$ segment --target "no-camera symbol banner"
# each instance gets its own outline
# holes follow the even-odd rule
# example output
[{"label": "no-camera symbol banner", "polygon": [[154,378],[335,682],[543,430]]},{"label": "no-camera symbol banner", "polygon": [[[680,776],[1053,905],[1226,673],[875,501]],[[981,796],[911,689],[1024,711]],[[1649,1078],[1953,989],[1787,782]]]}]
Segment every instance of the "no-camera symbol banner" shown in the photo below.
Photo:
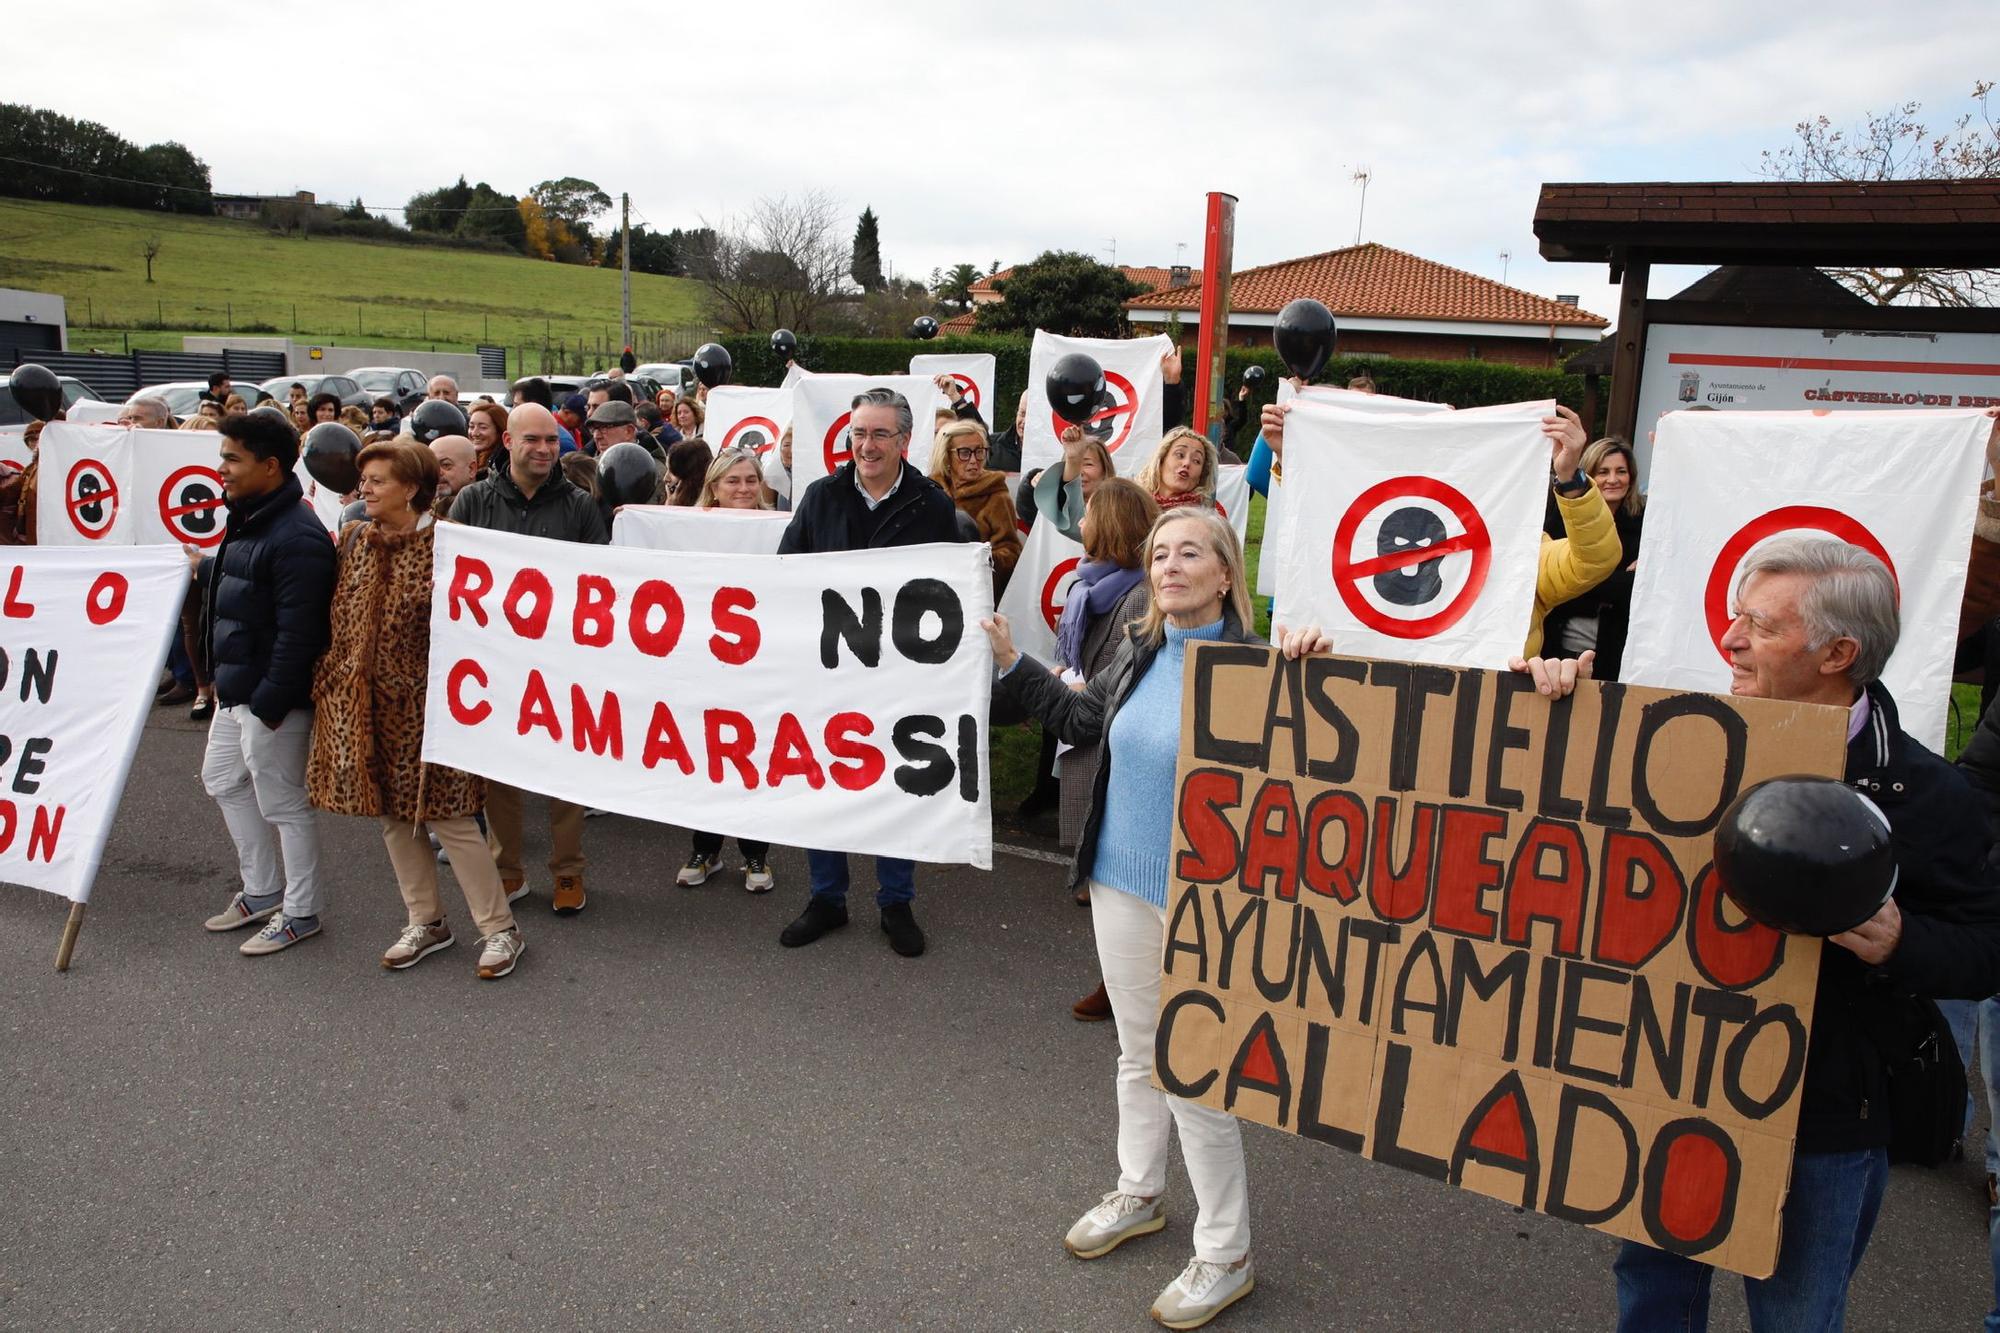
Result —
[{"label": "no-camera symbol banner", "polygon": [[777,444],[785,428],[791,424],[792,396],[788,389],[724,385],[711,390],[706,400],[703,436],[715,451],[738,446],[754,448],[760,457]]},{"label": "no-camera symbol banner", "polygon": [[951,375],[979,413],[990,433],[1009,426],[1014,418],[1012,404],[1004,410],[996,403],[997,359],[992,353],[967,354],[919,354],[911,356],[909,368],[911,374],[935,377],[940,374]]},{"label": "no-camera symbol banner", "polygon": [[1978,408],[1867,411],[1671,412],[1661,419],[1655,441],[1646,526],[1621,677],[1633,683],[1727,693],[1733,670],[1721,647],[1743,563],[1768,541],[1784,536],[1831,537],[1859,546],[1888,563],[1900,592],[1901,635],[1883,676],[1907,732],[1936,751],[1944,748],[1957,630],[1987,436],[1993,423]]},{"label": "no-camera symbol banner", "polygon": [[853,398],[868,388],[889,388],[901,393],[912,407],[913,427],[907,458],[919,471],[927,471],[935,432],[934,417],[942,399],[930,377],[913,375],[868,376],[844,374],[807,374],[792,387],[793,462],[792,477],[794,504],[812,482],[831,474],[850,459],[848,430]]},{"label": "no-camera symbol banner", "polygon": [[1059,433],[1067,424],[1055,416],[1045,394],[1048,371],[1063,356],[1078,351],[1094,358],[1104,370],[1105,387],[1085,431],[1105,444],[1120,475],[1131,477],[1142,469],[1162,438],[1163,381],[1160,360],[1175,344],[1166,334],[1128,340],[1066,337],[1036,330],[1031,348],[1028,383],[1029,403],[1023,441],[1022,469],[1025,473],[1062,461]]},{"label": "no-camera symbol banner", "polygon": [[41,475],[52,480],[38,488],[38,544],[56,546],[144,545],[166,543],[212,549],[221,542],[225,516],[218,465],[221,437],[213,431],[121,430],[54,422],[45,428],[41,442]]},{"label": "no-camera symbol banner", "polygon": [[1282,561],[1280,619],[1287,625],[1320,624],[1341,653],[1500,669],[1523,649],[1533,602],[1549,473],[1549,445],[1539,426],[1552,404],[1536,402],[1473,411],[1420,414],[1359,413],[1302,399],[1286,420],[1285,482],[1295,521],[1287,524],[1274,558]]}]

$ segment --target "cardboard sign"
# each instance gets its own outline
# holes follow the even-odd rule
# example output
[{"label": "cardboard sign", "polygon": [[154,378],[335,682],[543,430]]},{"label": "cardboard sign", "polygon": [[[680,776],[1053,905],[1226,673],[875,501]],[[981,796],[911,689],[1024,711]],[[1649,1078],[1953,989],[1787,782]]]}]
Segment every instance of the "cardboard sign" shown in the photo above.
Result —
[{"label": "cardboard sign", "polygon": [[829,554],[755,557],[578,545],[446,524],[438,526],[424,758],[527,789],[637,817],[807,847],[991,867],[987,718],[993,659],[978,622],[992,611],[989,555],[983,544],[959,543]]},{"label": "cardboard sign", "polygon": [[[1309,385],[1302,391],[1294,387],[1291,378],[1280,378],[1275,401],[1281,405],[1300,398],[1357,412],[1389,414],[1427,414],[1451,410],[1450,405],[1369,393],[1332,386]],[[1289,540],[1288,527],[1292,510],[1286,503],[1281,469],[1276,469],[1270,478],[1266,494],[1266,513],[1264,527],[1264,546],[1267,551],[1276,552]],[[1281,563],[1273,557],[1260,561],[1255,592],[1261,596],[1277,597]]]},{"label": "cardboard sign", "polygon": [[1086,432],[1104,443],[1120,476],[1135,476],[1155,452],[1163,433],[1163,378],[1159,360],[1175,346],[1166,334],[1134,339],[1070,338],[1037,330],[1032,341],[1029,366],[1027,420],[1022,442],[1022,468],[1028,472],[1063,461],[1059,435],[1069,424],[1055,416],[1047,398],[1046,383],[1049,371],[1062,356],[1078,351],[1096,358],[1104,373],[1105,386]]},{"label": "cardboard sign", "polygon": [[1549,445],[1539,426],[1553,404],[1538,401],[1499,408],[1419,414],[1355,412],[1305,399],[1295,404],[1286,425],[1286,499],[1302,517],[1283,526],[1282,545],[1270,553],[1281,563],[1279,615],[1286,625],[1320,624],[1345,651],[1460,665],[1502,666],[1523,648],[1534,600],[1548,487]]},{"label": "cardboard sign", "polygon": [[1727,690],[1732,668],[1721,647],[1743,563],[1764,543],[1780,536],[1834,537],[1869,550],[1890,567],[1900,593],[1900,638],[1883,674],[1908,734],[1940,753],[1944,748],[1959,617],[1990,420],[1978,409],[1852,412],[1675,412],[1661,422],[1622,675],[1634,682],[1680,689]]},{"label": "cardboard sign", "polygon": [[737,445],[754,448],[761,457],[776,446],[792,418],[792,396],[789,389],[723,385],[711,390],[706,400],[702,434],[714,452]]},{"label": "cardboard sign", "polygon": [[1758,1277],[1775,1269],[1821,945],[1748,923],[1722,895],[1709,863],[1713,826],[1738,791],[1778,774],[1843,772],[1845,710],[1591,683],[1552,705],[1527,676],[1325,656],[1288,663],[1261,646],[1198,644],[1187,659],[1155,1080],[1166,1091],[1504,1201]]},{"label": "cardboard sign", "polygon": [[951,374],[977,410],[989,433],[1011,425],[1013,418],[1011,405],[1003,416],[996,401],[997,359],[992,353],[968,354],[919,354],[911,356],[909,370],[912,375],[935,376],[941,374]]},{"label": "cardboard sign", "polygon": [[853,398],[868,388],[887,388],[901,393],[911,406],[913,426],[907,459],[918,471],[927,471],[935,434],[934,417],[943,400],[929,376],[877,376],[808,374],[793,386],[793,429],[792,496],[799,497],[812,482],[831,474],[849,459],[848,426]]},{"label": "cardboard sign", "polygon": [[775,555],[792,515],[786,511],[702,509],[660,505],[622,505],[613,517],[611,545],[666,551]]},{"label": "cardboard sign", "polygon": [[0,799],[0,879],[49,891],[80,903],[88,899],[191,578],[187,559],[179,549],[158,546],[104,550],[15,547],[0,562],[0,617],[7,626],[0,654]]}]

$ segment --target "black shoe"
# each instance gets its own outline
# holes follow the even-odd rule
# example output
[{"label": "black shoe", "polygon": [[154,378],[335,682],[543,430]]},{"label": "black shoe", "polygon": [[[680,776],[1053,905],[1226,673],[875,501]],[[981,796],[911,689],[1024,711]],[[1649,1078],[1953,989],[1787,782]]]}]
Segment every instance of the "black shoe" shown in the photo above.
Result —
[{"label": "black shoe", "polygon": [[176,683],[173,688],[156,696],[156,706],[173,706],[190,702],[197,698],[197,691],[193,686]]},{"label": "black shoe", "polygon": [[780,943],[786,947],[799,947],[812,943],[831,931],[848,925],[848,914],[844,902],[813,895],[800,915],[781,932]]},{"label": "black shoe", "polygon": [[197,722],[205,722],[211,720],[215,709],[215,700],[213,695],[199,697],[189,712],[190,720]]},{"label": "black shoe", "polygon": [[881,928],[889,937],[893,950],[904,957],[917,957],[924,953],[926,945],[925,936],[914,918],[911,907],[905,902],[882,907],[881,912]]}]

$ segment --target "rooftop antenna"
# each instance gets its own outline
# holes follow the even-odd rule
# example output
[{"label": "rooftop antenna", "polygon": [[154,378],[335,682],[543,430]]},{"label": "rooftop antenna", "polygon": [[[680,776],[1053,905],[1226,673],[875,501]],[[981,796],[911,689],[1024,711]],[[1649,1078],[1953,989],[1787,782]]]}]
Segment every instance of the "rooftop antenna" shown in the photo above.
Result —
[{"label": "rooftop antenna", "polygon": [[1175,265],[1178,266],[1184,262],[1184,253],[1187,247],[1187,243],[1184,241],[1176,243],[1175,258]]},{"label": "rooftop antenna", "polygon": [[1354,244],[1358,245],[1361,241],[1367,189],[1372,176],[1372,170],[1365,164],[1355,169],[1350,179],[1361,186],[1361,195],[1357,215],[1357,227]]},{"label": "rooftop antenna", "polygon": [[1116,248],[1117,242],[1115,237],[1108,239],[1108,244],[1110,252],[1110,263],[1114,268],[1117,264],[1116,255]]},{"label": "rooftop antenna", "polygon": [[1506,250],[1500,251],[1498,257],[1502,265],[1502,283],[1506,284],[1508,267],[1511,259],[1511,252]]}]

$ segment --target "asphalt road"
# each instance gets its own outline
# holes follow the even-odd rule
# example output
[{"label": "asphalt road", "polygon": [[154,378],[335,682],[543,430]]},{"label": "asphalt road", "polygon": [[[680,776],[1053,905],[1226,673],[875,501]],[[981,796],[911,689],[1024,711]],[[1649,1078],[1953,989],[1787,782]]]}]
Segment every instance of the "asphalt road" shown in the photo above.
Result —
[{"label": "asphalt road", "polygon": [[[252,961],[199,926],[229,895],[233,860],[219,813],[197,786],[201,733],[177,715],[148,730],[71,973],[52,971],[64,903],[26,888],[0,891],[0,1326],[23,1329],[329,1328],[1142,1329],[1149,1300],[1186,1261],[1194,1203],[1176,1163],[1166,1232],[1086,1265],[1064,1255],[1060,1234],[1115,1181],[1112,1031],[1071,1021],[1066,1006],[1095,980],[1087,914],[1067,902],[1056,866],[1003,854],[995,872],[920,870],[917,909],[932,948],[918,961],[894,956],[861,898],[851,927],[801,951],[779,949],[775,935],[803,901],[803,856],[777,851],[778,892],[754,899],[734,873],[693,892],[671,886],[687,842],[680,830],[615,817],[589,821],[589,910],[571,921],[549,915],[546,880],[519,906],[530,947],[514,977],[477,982],[469,925],[446,880],[461,943],[404,974],[384,973],[375,961],[401,924],[401,907],[372,821],[322,817],[333,902],[325,934],[281,955]],[[1258,1290],[1216,1326],[1240,1329],[1602,1329],[1612,1324],[1611,1240],[1255,1126],[1246,1128]],[[1854,1329],[1974,1329],[1992,1299],[1978,1168],[1959,1163],[1939,1172],[1899,1170],[1849,1310]],[[1714,1328],[1744,1327],[1740,1282],[1721,1281]]]}]

